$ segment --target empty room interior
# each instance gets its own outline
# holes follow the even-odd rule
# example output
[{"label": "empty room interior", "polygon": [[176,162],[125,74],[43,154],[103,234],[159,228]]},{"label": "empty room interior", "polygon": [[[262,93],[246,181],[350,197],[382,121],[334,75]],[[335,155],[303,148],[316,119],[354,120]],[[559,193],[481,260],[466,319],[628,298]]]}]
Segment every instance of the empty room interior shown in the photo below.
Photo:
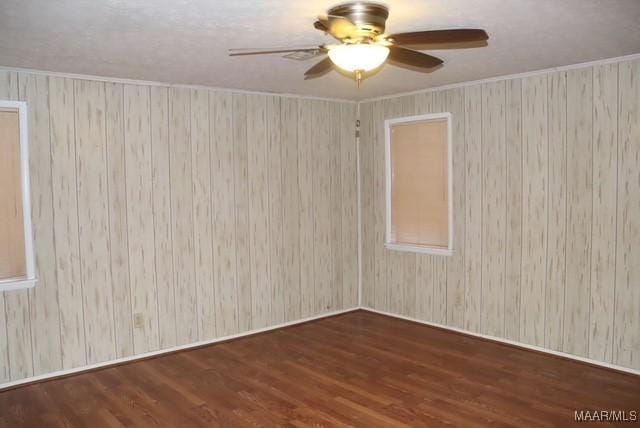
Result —
[{"label": "empty room interior", "polygon": [[383,2],[325,0],[181,0],[170,2],[146,0],[1,0],[0,5],[0,427],[489,427],[640,426],[640,0],[387,0]]}]

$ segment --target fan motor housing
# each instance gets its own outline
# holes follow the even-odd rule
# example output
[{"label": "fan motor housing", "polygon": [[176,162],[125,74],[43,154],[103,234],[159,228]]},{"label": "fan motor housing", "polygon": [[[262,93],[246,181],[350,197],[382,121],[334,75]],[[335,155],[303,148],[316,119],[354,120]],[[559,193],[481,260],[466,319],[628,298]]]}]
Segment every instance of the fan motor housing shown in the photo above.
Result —
[{"label": "fan motor housing", "polygon": [[328,10],[328,15],[340,16],[348,19],[358,27],[363,37],[373,38],[384,33],[389,11],[387,7],[381,4],[372,2],[350,2],[338,5]]}]

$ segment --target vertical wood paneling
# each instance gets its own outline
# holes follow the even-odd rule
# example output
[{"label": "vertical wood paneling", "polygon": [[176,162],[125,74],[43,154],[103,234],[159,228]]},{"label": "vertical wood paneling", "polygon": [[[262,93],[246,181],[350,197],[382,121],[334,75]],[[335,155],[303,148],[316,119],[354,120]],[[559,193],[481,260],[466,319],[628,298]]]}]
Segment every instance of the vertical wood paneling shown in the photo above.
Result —
[{"label": "vertical wood paneling", "polygon": [[58,301],[60,317],[60,343],[62,368],[67,369],[86,365],[82,285],[80,277],[80,260],[78,234],[78,215],[75,159],[76,153],[73,80],[63,78],[49,77],[49,99],[50,111],[52,184],[54,211],[54,227],[56,262],[56,273],[58,284]]},{"label": "vertical wood paneling", "polygon": [[359,133],[358,154],[360,166],[360,191],[361,223],[360,227],[361,239],[361,249],[362,293],[361,297],[363,305],[375,308],[377,298],[374,273],[375,269],[375,235],[374,231],[375,221],[375,213],[373,181],[374,177],[373,164],[376,150],[373,135],[374,120],[373,115],[373,103],[364,103],[359,106],[359,114],[360,126]]},{"label": "vertical wood paneling", "polygon": [[298,100],[289,98],[281,98],[281,115],[280,119],[282,144],[281,151],[282,178],[283,252],[283,281],[285,293],[284,300],[285,321],[290,321],[300,317],[301,304],[300,239],[300,208],[298,178]]},{"label": "vertical wood paneling", "polygon": [[548,82],[548,112],[549,146],[549,188],[548,199],[549,203],[548,224],[547,277],[545,308],[545,347],[556,350],[562,350],[564,319],[565,285],[567,208],[566,177],[567,171],[566,120],[567,116],[566,79],[566,72],[558,72],[550,75]]},{"label": "vertical wood paneling", "polygon": [[314,256],[315,292],[315,313],[321,313],[331,309],[331,299],[330,286],[332,265],[331,260],[330,233],[330,223],[329,219],[330,211],[330,149],[329,145],[330,135],[330,127],[325,126],[330,120],[327,103],[323,101],[313,101],[313,113],[312,158],[317,167],[313,169],[313,181],[312,185],[314,220],[313,228]]},{"label": "vertical wood paneling", "polygon": [[281,97],[272,96],[267,98],[266,122],[267,150],[266,160],[268,164],[267,168],[268,184],[268,203],[269,225],[268,235],[269,239],[269,262],[271,297],[271,323],[282,323],[285,319],[285,312],[286,290],[284,286],[284,257],[282,179],[281,151],[283,143],[281,132],[282,126],[280,105]]},{"label": "vertical wood paneling", "polygon": [[105,111],[105,83],[77,80],[75,84],[76,161],[78,188],[78,207],[81,268],[81,279],[83,286],[87,363],[93,363],[109,360],[116,357],[114,322],[113,293],[110,261],[108,183],[106,146]]},{"label": "vertical wood paneling", "polygon": [[339,108],[339,119],[342,125],[338,127],[339,135],[341,190],[342,217],[341,222],[341,238],[343,283],[342,292],[342,308],[349,308],[358,305],[358,250],[357,246],[358,240],[357,228],[358,224],[358,209],[357,204],[358,200],[357,175],[357,156],[355,138],[356,107],[351,104],[342,104]]},{"label": "vertical wood paneling", "polygon": [[[148,220],[153,217],[153,200],[150,91],[149,87],[144,86],[124,85],[124,115],[125,119],[124,136],[126,183],[128,255],[129,264],[128,269],[130,282],[131,310],[133,314],[142,316],[142,325],[133,327],[134,353],[148,352],[159,348],[157,288],[155,277],[155,257],[154,224]],[[123,303],[116,300],[118,305]]]},{"label": "vertical wood paneling", "polygon": [[[0,345],[4,345],[0,351],[5,354],[0,360],[5,361],[4,365],[5,369],[1,371],[12,380],[32,375],[33,371],[33,364],[31,338],[31,321],[29,315],[29,301],[28,290],[19,290],[6,293],[0,293],[0,309],[2,309],[2,321],[0,325]],[[18,82],[18,74],[14,72],[4,72],[0,73],[0,98],[14,101],[19,99]]]},{"label": "vertical wood paneling", "polygon": [[[34,289],[0,292],[0,383],[59,370],[223,336],[301,318],[303,303],[307,315],[354,305],[357,300],[357,200],[355,147],[353,137],[356,105],[226,92],[90,81],[24,73],[0,72],[0,98],[28,100],[30,112],[32,199],[38,281]],[[321,286],[316,294],[315,257],[318,245],[322,246]],[[320,149],[320,163],[313,155]]]},{"label": "vertical wood paneling", "polygon": [[618,191],[617,214],[617,236],[615,298],[614,342],[613,363],[640,369],[640,286],[640,219],[640,168],[638,164],[640,159],[640,80],[640,60],[619,63],[618,144]]},{"label": "vertical wood paneling", "polygon": [[588,357],[596,360],[612,362],[613,344],[614,299],[616,240],[617,167],[618,153],[618,63],[594,67],[593,88],[593,201],[591,271],[591,294]]},{"label": "vertical wood paneling", "polygon": [[529,344],[544,346],[544,317],[547,241],[547,223],[548,207],[547,203],[548,181],[548,140],[547,117],[547,75],[528,78],[522,80],[523,171],[522,274],[520,332],[520,340]]},{"label": "vertical wood paneling", "polygon": [[482,117],[482,171],[483,177],[482,188],[483,192],[482,197],[482,298],[481,331],[492,336],[502,336],[504,332],[505,261],[506,215],[506,142],[505,109],[506,93],[505,82],[486,83],[482,87],[483,98]]},{"label": "vertical wood paneling", "polygon": [[504,333],[506,338],[519,341],[520,331],[521,280],[522,246],[522,118],[522,93],[521,80],[515,79],[506,82],[506,108],[505,117],[506,131],[507,171],[506,204],[507,208],[506,219],[506,235],[505,242],[506,248],[505,271],[505,322]]},{"label": "vertical wood paneling", "polygon": [[197,302],[199,340],[206,340],[216,336],[216,330],[214,290],[212,217],[211,182],[211,157],[209,126],[209,93],[205,90],[192,90],[190,111],[191,115],[190,123],[193,186],[194,245],[196,267],[195,274]]},{"label": "vertical wood paneling", "polygon": [[150,91],[152,167],[153,220],[156,264],[155,269],[159,322],[159,348],[171,347],[177,345],[176,330],[175,281],[173,265],[173,255],[171,199],[171,154],[169,142],[169,92],[166,88],[152,87]]},{"label": "vertical wood paneling", "polygon": [[424,254],[416,254],[416,289],[415,312],[417,317],[433,322],[433,258]]},{"label": "vertical wood paneling", "polygon": [[5,298],[6,312],[6,346],[8,351],[9,375],[9,380],[15,380],[33,375],[33,357],[31,332],[29,327],[31,323],[29,315],[29,307],[28,292],[21,290],[15,292],[7,293]]},{"label": "vertical wood paneling", "polygon": [[482,135],[482,87],[477,85],[465,88],[465,129],[466,151],[466,185],[465,216],[465,234],[466,238],[465,249],[465,329],[476,332],[480,332],[481,324],[482,270]]},{"label": "vertical wood paneling", "polygon": [[33,375],[33,361],[32,340],[30,328],[31,321],[29,315],[29,307],[28,292],[20,290],[15,292],[7,293],[5,300],[6,310],[6,345],[8,352],[8,360],[9,380],[15,380]]},{"label": "vertical wood paneling", "polygon": [[[260,171],[249,171],[247,95],[219,92],[206,103],[186,90],[148,87],[148,107],[143,106],[144,95],[130,94],[136,104],[127,105],[123,85],[27,75],[19,85],[17,73],[0,72],[0,98],[28,98],[35,114],[38,156],[32,155],[32,165],[49,162],[33,174],[34,207],[50,205],[49,212],[34,209],[34,228],[40,237],[50,234],[48,249],[35,242],[39,259],[49,251],[46,274],[58,286],[0,294],[0,380],[17,379],[54,367],[67,368],[139,352],[154,338],[134,336],[131,313],[138,310],[138,292],[150,293],[148,262],[136,262],[143,250],[157,260],[150,272],[156,281],[158,347],[164,348],[210,335],[204,331],[214,322],[217,336],[249,329],[252,315],[249,193],[257,177],[267,177],[261,185],[267,189],[268,303],[272,309],[282,305],[288,320],[326,308],[347,305],[348,276],[347,206],[354,203],[345,190],[348,184],[349,122],[336,108],[350,110],[353,106],[307,100],[281,99],[279,129],[271,128],[271,116],[252,131],[268,140]],[[635,61],[504,82],[504,126],[505,192],[504,244],[504,337],[564,350],[631,367],[640,367],[638,267],[640,191],[638,183],[639,64]],[[490,279],[497,272],[486,257],[498,220],[492,214],[495,177],[488,167],[493,161],[497,128],[492,125],[495,104],[481,94],[481,85],[459,89],[460,112],[451,106],[450,91],[361,104],[361,155],[364,304],[386,310],[392,305],[405,314],[414,290],[417,317],[432,320],[446,314],[446,323],[478,331],[488,331],[496,312],[486,310],[495,297]],[[382,132],[386,104],[401,109],[426,101],[429,108],[454,112],[454,189],[461,180],[462,259],[462,278],[455,280],[455,259],[416,258],[415,278],[408,278],[412,258],[396,257],[384,249],[384,136]],[[196,267],[201,253],[195,246],[208,217],[212,223],[209,227],[211,251],[214,289],[206,290]],[[316,236],[327,236],[326,276],[315,290]],[[329,123],[340,123],[340,131],[317,128],[318,104]],[[151,213],[147,224],[133,230],[144,209]],[[281,243],[275,219],[279,203],[282,216]],[[278,265],[281,269],[285,292],[277,288]],[[398,295],[389,290],[390,278],[401,286]],[[462,300],[454,297],[456,285],[463,287]],[[445,296],[446,311],[433,306]],[[55,323],[43,324],[59,315],[59,334]],[[464,115],[458,132],[455,114]],[[568,264],[566,279],[562,264],[566,253]],[[152,302],[139,312],[154,312]],[[316,216],[324,212],[330,216],[318,222]],[[456,132],[461,134],[462,145],[456,145]],[[436,288],[444,277],[447,289]],[[137,196],[150,182],[148,194]],[[207,169],[210,175],[208,196],[206,188]],[[339,228],[343,245],[336,244]],[[459,232],[454,211],[456,242]]]},{"label": "vertical wood paneling", "polygon": [[231,93],[221,92],[212,92],[209,97],[211,150],[212,198],[213,238],[213,267],[214,265],[216,331],[219,336],[225,336],[238,332],[238,296],[236,284],[236,254],[234,168],[233,111],[233,101]]},{"label": "vertical wood paneling", "polygon": [[268,151],[268,142],[266,130],[266,117],[267,111],[266,96],[258,95],[248,95],[247,100],[247,147],[249,190],[249,222],[250,238],[249,245],[250,253],[252,318],[252,328],[262,328],[269,324],[271,316],[271,296],[272,296],[269,267],[269,191],[267,159]]},{"label": "vertical wood paneling", "polygon": [[313,122],[313,117],[315,113],[315,105],[312,100],[300,99],[298,103],[298,175],[300,210],[299,223],[301,307],[301,318],[311,316],[315,311],[315,300],[316,296],[315,285],[316,277],[314,273],[314,215],[313,211],[314,203],[313,184],[314,174],[312,174],[314,164],[312,156],[313,144],[312,136]]},{"label": "vertical wood paneling", "polygon": [[453,244],[454,254],[447,262],[447,324],[460,328],[464,327],[464,310],[465,306],[464,299],[465,292],[464,283],[465,218],[465,151],[464,90],[459,88],[446,91],[446,111],[451,112],[452,128],[452,160],[453,166],[452,177],[453,181],[452,185],[454,240]]},{"label": "vertical wood paneling", "polygon": [[19,306],[28,308],[31,325],[31,337],[43,338],[35,342],[30,338],[32,349],[33,371],[35,375],[61,369],[61,356],[54,351],[59,346],[60,336],[59,311],[46,311],[50,301],[57,302],[57,279],[55,269],[55,251],[53,230],[51,226],[53,222],[52,188],[51,181],[51,156],[49,118],[49,90],[47,77],[22,74],[19,78],[19,91],[20,99],[26,101],[28,106],[29,155],[31,164],[42,165],[31,170],[30,178],[31,184],[32,215],[36,273],[39,287],[29,290],[27,306],[25,297],[19,297],[23,302]]},{"label": "vertical wood paneling", "polygon": [[336,125],[329,127],[330,137],[328,142],[330,167],[329,172],[330,188],[329,186],[330,196],[329,209],[331,214],[328,216],[330,227],[330,249],[331,271],[329,288],[330,292],[330,310],[336,310],[343,307],[343,287],[335,287],[336,284],[344,284],[343,271],[343,264],[345,260],[342,249],[342,221],[343,217],[342,196],[341,146],[342,144],[341,135],[341,128],[340,123],[342,119],[342,113],[340,108],[334,108],[331,103],[327,103],[329,122]]},{"label": "vertical wood paneling", "polygon": [[567,241],[564,333],[563,348],[566,352],[583,356],[588,355],[590,287],[591,237],[593,199],[592,194],[592,164],[593,160],[592,125],[593,112],[592,91],[593,74],[591,68],[567,71]]},{"label": "vertical wood paneling", "polygon": [[[640,367],[640,303],[638,257],[640,226],[635,212],[640,212],[639,140],[639,60],[548,73],[522,79],[513,79],[362,103],[360,151],[363,237],[362,242],[363,305],[405,314],[408,295],[404,292],[406,259],[380,248],[378,234],[384,231],[385,210],[379,181],[384,178],[384,137],[380,134],[385,117],[413,102],[419,115],[443,110],[441,102],[453,114],[454,255],[445,261],[445,276],[438,265],[443,258],[418,254],[416,258],[415,289],[416,318],[440,323],[442,292],[439,285],[442,278],[446,278],[446,324],[630,367]],[[459,109],[451,102],[459,92]],[[460,263],[461,277],[456,278],[456,263]],[[462,116],[462,123],[458,131],[456,117]]]},{"label": "vertical wood paneling", "polygon": [[132,322],[131,289],[130,285],[127,213],[128,198],[126,186],[126,155],[124,129],[125,125],[123,84],[105,83],[106,127],[107,180],[109,205],[109,225],[110,265],[113,288],[114,314],[116,353],[118,357],[128,356],[134,354],[134,343]]},{"label": "vertical wood paneling", "polygon": [[197,307],[197,293],[195,281],[194,239],[193,230],[193,197],[192,160],[190,138],[190,90],[171,88],[169,92],[169,134],[170,156],[171,200],[174,275],[175,281],[175,304],[176,314],[177,344],[191,343],[198,339]]},{"label": "vertical wood paneling", "polygon": [[241,332],[252,328],[252,298],[250,252],[249,205],[249,186],[247,140],[247,95],[241,94],[233,94],[233,132],[234,162],[235,210],[236,244],[236,280],[238,296],[238,327]]}]

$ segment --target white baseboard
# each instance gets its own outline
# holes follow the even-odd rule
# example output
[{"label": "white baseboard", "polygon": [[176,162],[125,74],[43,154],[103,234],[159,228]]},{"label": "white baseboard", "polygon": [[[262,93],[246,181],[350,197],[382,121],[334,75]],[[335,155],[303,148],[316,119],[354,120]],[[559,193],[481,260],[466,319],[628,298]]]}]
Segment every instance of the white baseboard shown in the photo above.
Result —
[{"label": "white baseboard", "polygon": [[232,335],[192,343],[130,356],[106,361],[70,369],[62,370],[12,381],[6,383],[0,384],[0,391],[20,385],[68,375],[125,363],[179,351],[217,343],[253,335],[303,323],[359,310],[359,306],[347,309],[340,310],[301,319],[259,329],[252,330]]},{"label": "white baseboard", "polygon": [[359,310],[363,310],[400,319],[440,328],[468,335],[550,354],[575,360],[640,376],[640,370],[633,369],[540,347],[497,337],[477,333],[458,328],[421,320],[375,309],[364,306],[360,306],[305,318],[259,329],[252,330],[241,333],[164,349],[102,362],[75,368],[57,371],[12,381],[0,385],[0,391],[21,385],[83,372],[99,368],[103,368],[124,363],[189,349],[253,335],[328,317]]},{"label": "white baseboard", "polygon": [[634,369],[570,354],[520,342],[498,337],[477,333],[454,327],[426,321],[393,313],[382,311],[361,305],[359,309],[404,320],[444,329],[472,336],[506,344],[522,348],[541,352],[603,367],[636,375],[640,375],[640,370]]}]

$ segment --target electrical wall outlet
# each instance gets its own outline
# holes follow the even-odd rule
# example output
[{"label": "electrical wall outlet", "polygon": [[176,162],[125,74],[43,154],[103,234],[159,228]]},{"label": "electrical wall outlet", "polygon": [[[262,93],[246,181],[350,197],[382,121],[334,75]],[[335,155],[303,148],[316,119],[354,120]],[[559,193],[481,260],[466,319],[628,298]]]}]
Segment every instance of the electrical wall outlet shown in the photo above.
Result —
[{"label": "electrical wall outlet", "polygon": [[142,328],[144,323],[144,317],[142,313],[138,313],[134,314],[134,327],[137,328]]}]

